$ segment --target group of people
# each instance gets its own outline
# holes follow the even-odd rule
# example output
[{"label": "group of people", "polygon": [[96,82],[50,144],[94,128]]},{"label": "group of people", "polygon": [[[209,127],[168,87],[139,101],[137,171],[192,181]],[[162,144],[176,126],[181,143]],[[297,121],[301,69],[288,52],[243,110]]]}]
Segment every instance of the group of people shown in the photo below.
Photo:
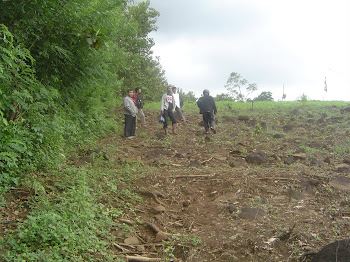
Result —
[{"label": "group of people", "polygon": [[[143,107],[143,102],[140,95],[142,91],[141,87],[134,90],[129,90],[123,101],[125,120],[124,136],[131,140],[135,137],[136,125],[136,120],[137,116],[140,117],[142,126],[146,126],[145,117],[142,109]],[[163,122],[163,129],[166,136],[168,133],[168,117],[172,124],[172,134],[179,135],[176,131],[177,125],[177,121],[175,115],[176,111],[181,121],[185,122],[187,121],[183,115],[181,109],[183,102],[175,86],[167,86],[167,93],[163,94],[161,101],[161,122]],[[208,134],[210,129],[216,135],[216,131],[214,127],[215,123],[214,115],[217,113],[216,103],[207,89],[203,91],[203,96],[198,99],[197,104],[203,117],[205,133]]]}]

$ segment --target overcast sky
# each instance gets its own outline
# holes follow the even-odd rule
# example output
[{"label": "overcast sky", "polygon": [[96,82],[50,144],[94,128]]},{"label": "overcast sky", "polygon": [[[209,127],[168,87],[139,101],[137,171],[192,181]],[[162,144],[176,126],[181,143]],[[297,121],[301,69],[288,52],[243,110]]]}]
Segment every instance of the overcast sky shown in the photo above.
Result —
[{"label": "overcast sky", "polygon": [[[309,99],[350,101],[350,0],[187,0],[150,0],[150,6],[161,13],[157,22],[158,30],[149,35],[155,40],[154,55],[160,57],[160,63],[165,71],[168,82],[180,88],[185,92],[193,91],[198,98],[204,89],[209,89],[212,95],[227,93],[226,82],[232,72],[237,72],[251,83],[257,83],[258,90],[249,97],[254,98],[264,91],[271,91],[276,101],[281,99],[284,87],[287,100],[295,100],[303,94],[307,95]],[[324,92],[324,82],[326,76],[328,92]]]}]

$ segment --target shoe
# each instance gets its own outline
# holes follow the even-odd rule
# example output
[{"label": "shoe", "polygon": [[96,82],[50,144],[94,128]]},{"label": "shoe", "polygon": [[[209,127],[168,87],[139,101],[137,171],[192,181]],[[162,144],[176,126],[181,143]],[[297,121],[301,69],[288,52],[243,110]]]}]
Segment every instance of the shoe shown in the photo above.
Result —
[{"label": "shoe", "polygon": [[216,130],[212,127],[210,128],[213,133],[216,134]]},{"label": "shoe", "polygon": [[204,134],[209,134],[209,131],[205,131]]},{"label": "shoe", "polygon": [[171,134],[175,135],[180,135],[178,133],[174,132],[174,133]]},{"label": "shoe", "polygon": [[130,137],[126,137],[126,139],[131,140],[135,138],[135,136],[128,136]]}]

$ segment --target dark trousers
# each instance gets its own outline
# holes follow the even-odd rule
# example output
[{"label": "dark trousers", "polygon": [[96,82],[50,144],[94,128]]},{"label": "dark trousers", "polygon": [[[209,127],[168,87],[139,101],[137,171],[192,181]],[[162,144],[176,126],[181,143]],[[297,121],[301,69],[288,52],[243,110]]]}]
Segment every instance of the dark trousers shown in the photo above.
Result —
[{"label": "dark trousers", "polygon": [[165,120],[165,122],[163,122],[163,127],[165,130],[168,126],[167,121],[168,115],[170,119],[171,120],[173,125],[177,123],[175,117],[174,112],[171,110],[164,110],[164,114],[163,116]]},{"label": "dark trousers", "polygon": [[214,124],[215,122],[214,117],[212,112],[205,112],[203,113],[203,117],[204,127],[207,132],[209,129],[210,128],[214,128]]},{"label": "dark trousers", "polygon": [[136,117],[134,117],[131,115],[126,115],[125,113],[125,124],[124,133],[125,137],[134,136],[135,136],[136,124]]}]

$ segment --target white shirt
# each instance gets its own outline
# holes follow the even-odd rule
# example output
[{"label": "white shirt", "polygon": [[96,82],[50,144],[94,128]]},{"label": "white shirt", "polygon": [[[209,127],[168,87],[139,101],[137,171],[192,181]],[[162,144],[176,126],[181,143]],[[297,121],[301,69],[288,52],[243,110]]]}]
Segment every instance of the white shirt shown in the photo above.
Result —
[{"label": "white shirt", "polygon": [[175,107],[179,107],[180,109],[180,98],[178,93],[173,93],[174,98],[175,102]]}]

